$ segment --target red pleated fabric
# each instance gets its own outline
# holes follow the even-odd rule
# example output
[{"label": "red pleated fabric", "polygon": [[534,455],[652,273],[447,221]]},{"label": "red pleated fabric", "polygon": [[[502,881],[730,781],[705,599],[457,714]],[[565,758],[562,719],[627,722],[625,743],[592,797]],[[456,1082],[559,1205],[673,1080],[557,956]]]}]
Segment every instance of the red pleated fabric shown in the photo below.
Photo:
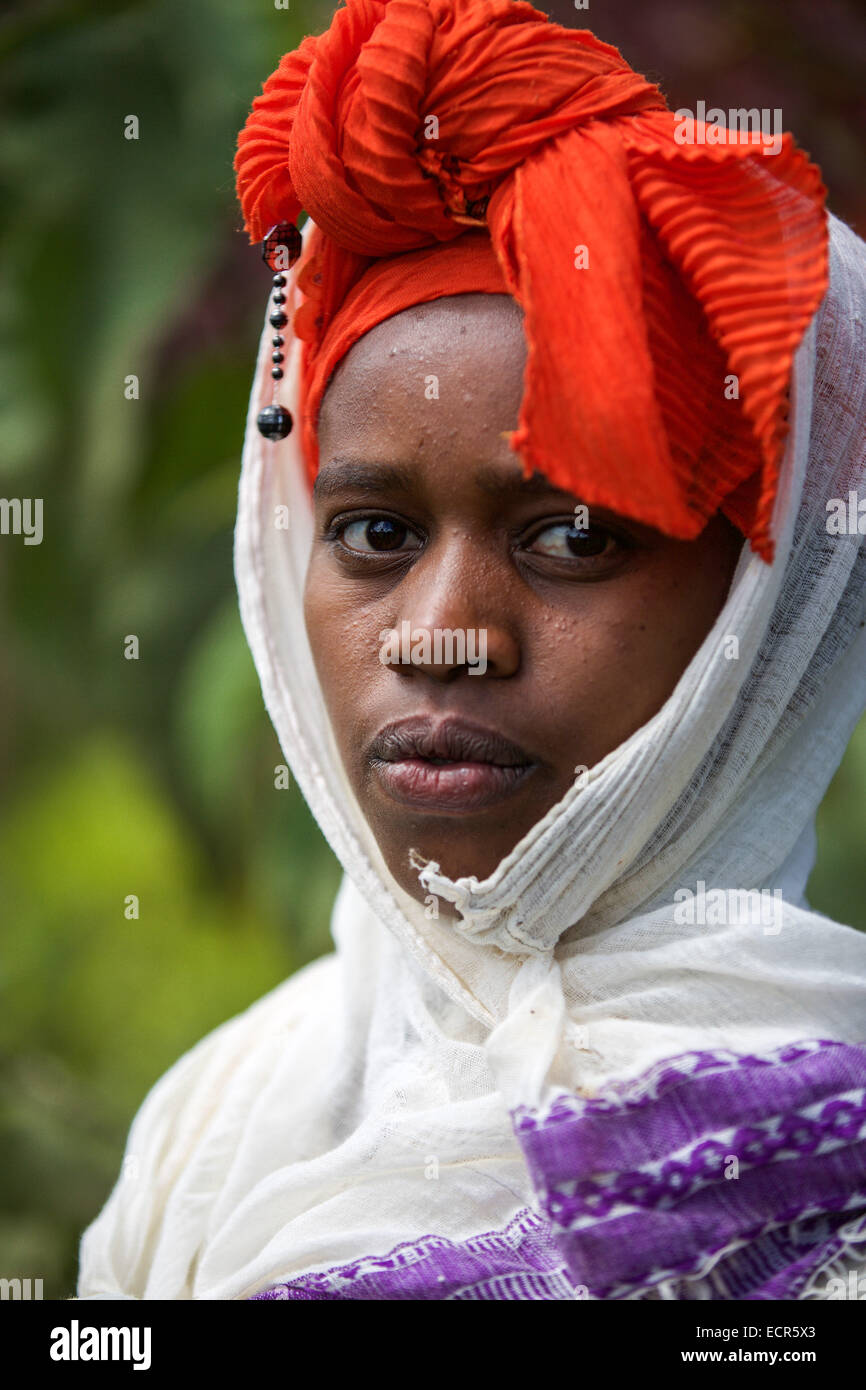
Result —
[{"label": "red pleated fabric", "polygon": [[528,356],[518,426],[510,441],[528,471],[539,470],[578,497],[679,538],[692,540],[719,509],[738,526],[764,560],[772,559],[771,517],[787,423],[787,388],[794,353],[828,286],[828,235],[821,173],[786,133],[775,155],[755,135],[710,129],[710,142],[680,142],[682,127],[658,90],[589,32],[563,29],[520,0],[348,0],[322,36],[307,38],[269,77],[238,140],[237,192],[251,241],[305,210],[315,222],[299,283],[305,297],[293,326],[304,342],[302,439],[311,477],[318,467],[316,423],[321,397],[337,362],[371,326],[413,304],[460,292],[511,293],[523,307]]}]

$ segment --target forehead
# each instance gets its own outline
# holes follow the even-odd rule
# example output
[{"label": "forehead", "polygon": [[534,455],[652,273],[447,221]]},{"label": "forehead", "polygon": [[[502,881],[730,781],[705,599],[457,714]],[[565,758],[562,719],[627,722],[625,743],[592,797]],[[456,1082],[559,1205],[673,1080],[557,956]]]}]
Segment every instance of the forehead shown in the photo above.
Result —
[{"label": "forehead", "polygon": [[323,398],[318,425],[321,464],[330,456],[411,441],[413,451],[432,441],[478,447],[488,454],[499,433],[515,429],[522,394],[526,349],[520,307],[506,295],[471,294],[448,297],[407,309],[376,326],[355,343],[339,365]]}]

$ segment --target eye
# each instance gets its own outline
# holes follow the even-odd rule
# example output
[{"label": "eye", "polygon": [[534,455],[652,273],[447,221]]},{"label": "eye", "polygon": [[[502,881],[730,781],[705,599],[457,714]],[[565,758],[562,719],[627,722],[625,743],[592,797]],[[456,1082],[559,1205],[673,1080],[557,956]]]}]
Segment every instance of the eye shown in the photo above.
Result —
[{"label": "eye", "polygon": [[386,515],[358,519],[338,526],[336,532],[342,544],[349,550],[360,553],[387,553],[403,550],[414,550],[420,548],[421,540],[406,524]]},{"label": "eye", "polygon": [[537,533],[527,548],[532,553],[569,561],[582,560],[587,562],[614,559],[625,547],[613,533],[598,525],[583,528],[564,521],[544,527]]}]

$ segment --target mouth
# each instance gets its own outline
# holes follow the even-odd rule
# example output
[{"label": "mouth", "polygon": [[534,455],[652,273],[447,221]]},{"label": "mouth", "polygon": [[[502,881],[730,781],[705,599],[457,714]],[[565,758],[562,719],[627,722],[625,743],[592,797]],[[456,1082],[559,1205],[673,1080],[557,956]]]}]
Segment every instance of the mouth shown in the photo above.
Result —
[{"label": "mouth", "polygon": [[375,737],[368,752],[369,764],[384,791],[397,802],[429,812],[469,813],[494,805],[516,791],[539,764],[517,744],[480,725],[451,716],[439,720],[417,715],[385,726]]}]

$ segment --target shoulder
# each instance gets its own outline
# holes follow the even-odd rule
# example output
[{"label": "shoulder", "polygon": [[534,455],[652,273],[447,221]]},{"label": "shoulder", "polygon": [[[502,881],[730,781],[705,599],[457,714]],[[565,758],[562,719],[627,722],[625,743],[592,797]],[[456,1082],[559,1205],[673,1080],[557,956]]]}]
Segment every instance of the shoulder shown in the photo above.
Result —
[{"label": "shoulder", "polygon": [[[186,1052],[152,1087],[132,1121],[119,1177],[104,1207],[82,1238],[78,1297],[145,1297],[148,1272],[170,1209],[189,1172],[208,1170],[216,1190],[223,1166],[228,1164],[247,1115],[275,1057],[284,1057],[307,1032],[321,1028],[321,1019],[334,1014],[328,1006],[336,986],[336,958],[332,953],[308,965],[238,1015],[223,1023]],[[179,1290],[174,1297],[190,1296]]]},{"label": "shoulder", "polygon": [[238,1071],[247,1070],[266,1058],[276,1044],[280,1044],[315,1020],[317,999],[331,992],[336,957],[330,953],[304,967],[240,1013],[219,1026],[193,1046],[152,1087],[136,1115],[130,1134],[140,1136],[152,1118],[167,1111],[178,1112],[183,1109],[183,1129],[195,1129],[206,1111],[212,1111],[214,1088],[222,1088]]}]

